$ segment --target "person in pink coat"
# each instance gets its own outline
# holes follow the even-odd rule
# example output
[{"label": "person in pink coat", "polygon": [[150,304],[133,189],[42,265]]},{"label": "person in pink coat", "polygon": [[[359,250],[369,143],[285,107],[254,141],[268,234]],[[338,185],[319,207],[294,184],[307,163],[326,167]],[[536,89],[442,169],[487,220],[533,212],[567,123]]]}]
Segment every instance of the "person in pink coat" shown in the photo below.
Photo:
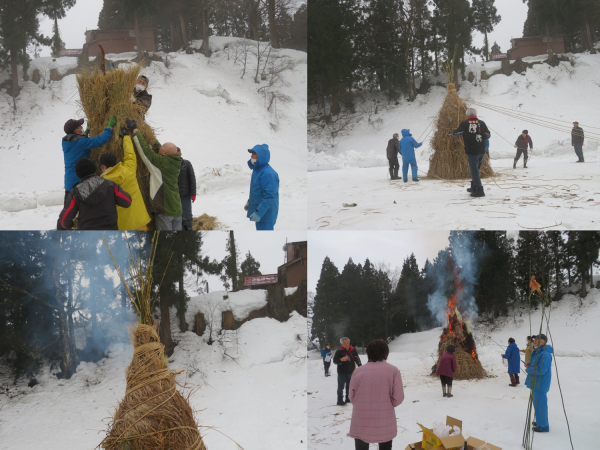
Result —
[{"label": "person in pink coat", "polygon": [[403,402],[404,396],[401,374],[398,368],[386,362],[390,349],[384,340],[374,340],[368,344],[367,349],[368,363],[356,369],[351,379],[349,396],[353,407],[349,436],[355,439],[355,450],[369,450],[369,443],[379,443],[379,450],[392,450],[392,440],[397,434],[396,418],[394,408]]},{"label": "person in pink coat", "polygon": [[455,348],[452,344],[446,347],[446,351],[441,358],[436,373],[440,375],[443,392],[443,397],[453,397],[452,392],[452,383],[457,366],[456,357],[454,356]]}]

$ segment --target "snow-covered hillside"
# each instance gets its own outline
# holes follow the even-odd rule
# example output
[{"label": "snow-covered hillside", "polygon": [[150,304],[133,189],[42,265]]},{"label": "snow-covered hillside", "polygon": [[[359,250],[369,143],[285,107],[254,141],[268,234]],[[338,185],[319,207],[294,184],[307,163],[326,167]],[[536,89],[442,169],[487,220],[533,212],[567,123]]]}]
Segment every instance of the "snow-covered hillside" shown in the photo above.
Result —
[{"label": "snow-covered hillside", "polygon": [[[200,389],[190,397],[191,406],[198,412],[197,417],[205,443],[209,449],[239,450],[235,442],[248,450],[271,449],[306,449],[306,319],[294,312],[286,323],[268,318],[252,319],[235,331],[224,331],[212,345],[208,345],[208,331],[199,337],[191,331],[180,334],[177,320],[173,319],[171,324],[177,346],[169,361],[170,369],[185,369],[178,379]],[[76,373],[68,380],[58,380],[53,374],[57,371],[46,368],[37,377],[39,385],[27,387],[28,379],[20,380],[15,387],[5,368],[0,368],[2,388],[0,399],[0,449],[15,450],[94,449],[103,439],[107,421],[125,392],[126,384],[124,371],[131,361],[133,350],[131,343],[115,343],[110,347],[107,357],[95,363],[80,363]],[[265,302],[265,291],[245,291],[229,295],[229,300],[223,299],[225,292],[216,292],[190,299],[190,309],[205,310],[219,300],[218,308],[231,310],[241,319]],[[215,328],[220,328],[220,316]]]},{"label": "snow-covered hillside", "polygon": [[[600,138],[594,138],[591,133],[599,134],[597,106],[600,102],[600,54],[569,55],[575,64],[563,61],[556,67],[538,63],[522,74],[494,75],[488,80],[481,80],[481,70],[490,74],[499,68],[499,62],[473,64],[466,69],[476,75],[473,83],[463,81],[458,94],[465,99],[564,121],[562,131],[547,128],[476,106],[479,115],[491,129],[490,152],[492,165],[498,176],[483,181],[487,197],[473,200],[466,191],[470,181],[448,182],[424,178],[428,170],[432,134],[430,124],[437,116],[447,92],[445,87],[435,86],[411,103],[404,100],[397,106],[380,107],[379,113],[367,121],[367,114],[358,122],[339,134],[334,141],[325,134],[309,137],[309,229],[405,229],[409,228],[450,229],[464,228],[513,229],[546,227],[595,229],[600,226],[600,214],[592,211],[600,202],[597,194],[600,179],[597,166],[600,162]],[[415,139],[426,142],[416,151],[421,181],[417,184],[411,182],[389,182],[385,149],[393,134],[409,128]],[[528,129],[534,145],[527,168],[523,170],[523,157],[516,170],[512,169],[515,152],[513,145],[523,129]],[[584,148],[585,164],[574,164],[577,158],[571,145],[570,131],[572,121],[579,121],[587,136]],[[342,203],[357,203],[357,208],[342,208]],[[524,62],[534,62],[544,58],[525,58]]]},{"label": "snow-covered hillside", "polygon": [[[169,63],[155,61],[141,72],[150,78],[149,93],[153,94],[153,103],[146,120],[154,127],[161,142],[172,141],[181,148],[183,157],[193,163],[197,179],[198,197],[193,206],[194,217],[206,213],[217,218],[226,228],[253,229],[254,225],[246,218],[243,208],[247,200],[251,173],[247,165],[249,157],[247,149],[262,143],[268,144],[271,151],[271,164],[280,176],[280,210],[276,229],[305,228],[306,217],[306,53],[287,49],[278,50],[280,61],[293,63],[282,75],[285,84],[277,89],[291,100],[279,105],[277,114],[267,111],[264,97],[257,90],[267,82],[254,83],[254,63],[250,62],[244,79],[240,78],[242,66],[234,62],[236,38],[213,37],[210,42],[214,52],[210,59],[199,53],[156,53]],[[65,120],[84,116],[77,106],[78,96],[75,75],[68,75],[59,81],[49,81],[50,69],[56,68],[61,75],[76,66],[76,58],[40,58],[33,61],[28,73],[30,78],[35,68],[46,78],[38,83],[19,81],[23,88],[16,100],[16,113],[12,98],[4,90],[0,91],[0,163],[4,168],[0,183],[0,229],[54,229],[62,205],[64,193],[63,183],[64,169],[61,142]],[[135,53],[107,54],[108,59],[119,61],[135,58]],[[5,71],[0,74],[0,83],[5,82],[10,75]],[[200,47],[201,41],[195,41],[192,47]]]},{"label": "snow-covered hillside", "polygon": [[[474,330],[478,353],[483,366],[491,377],[481,380],[453,382],[453,398],[443,398],[439,377],[430,376],[441,328],[418,333],[402,335],[391,343],[388,362],[397,366],[401,371],[405,395],[405,401],[395,409],[399,435],[394,439],[393,447],[402,449],[422,438],[417,422],[430,427],[435,421],[444,423],[447,415],[463,420],[463,433],[465,437],[473,436],[487,441],[506,450],[521,450],[529,391],[524,385],[525,376],[521,376],[521,384],[515,388],[507,386],[510,381],[500,357],[512,336],[520,347],[524,349],[526,336],[539,332],[541,310],[531,313],[532,334],[530,330],[528,313],[503,319],[492,327],[478,324]],[[575,448],[587,448],[594,438],[598,424],[597,406],[600,401],[600,392],[597,387],[597,373],[600,368],[600,344],[597,339],[600,320],[600,290],[592,289],[580,306],[579,296],[567,295],[552,306],[550,324],[559,376],[556,376],[556,366],[552,367],[552,385],[548,394],[550,433],[535,433],[534,449],[564,450],[571,448],[557,380],[559,378]],[[312,350],[309,354],[308,375],[309,413],[308,425],[309,449],[315,449],[326,444],[332,450],[352,448],[352,439],[347,437],[353,405],[335,406],[337,383],[334,366],[332,376],[325,379],[319,353]],[[360,355],[364,364],[367,355]]]}]

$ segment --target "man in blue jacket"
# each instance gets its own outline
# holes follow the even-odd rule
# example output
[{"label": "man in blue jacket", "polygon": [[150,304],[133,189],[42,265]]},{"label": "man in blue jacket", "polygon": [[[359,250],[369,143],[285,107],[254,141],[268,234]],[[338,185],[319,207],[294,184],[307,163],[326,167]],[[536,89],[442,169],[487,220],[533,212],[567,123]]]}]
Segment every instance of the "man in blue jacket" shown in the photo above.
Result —
[{"label": "man in blue jacket", "polygon": [[90,158],[91,150],[102,146],[108,142],[112,136],[112,128],[116,125],[116,120],[113,116],[109,121],[102,135],[92,138],[88,138],[89,128],[89,123],[85,133],[82,126],[84,119],[75,120],[69,119],[64,126],[64,130],[66,134],[62,139],[62,147],[64,155],[65,173],[64,179],[65,197],[65,204],[68,195],[75,185],[82,180],[77,176],[75,169],[77,161],[82,158]]},{"label": "man in blue jacket", "polygon": [[329,372],[329,368],[331,364],[332,354],[332,353],[329,342],[328,344],[327,342],[325,348],[321,350],[322,359],[324,364],[325,376],[330,376]]},{"label": "man in blue jacket", "polygon": [[527,375],[525,386],[533,390],[533,405],[535,409],[535,415],[536,421],[533,422],[535,432],[549,432],[547,393],[549,391],[551,382],[551,373],[553,349],[550,345],[546,345],[547,339],[546,335],[541,334],[538,336],[532,336],[535,349],[532,354],[530,366],[526,369]]},{"label": "man in blue jacket", "polygon": [[504,355],[503,353],[501,357],[508,360],[508,372],[511,382],[508,386],[514,387],[518,384],[520,384],[519,378],[520,368],[520,360],[519,349],[513,338],[509,338],[508,342],[509,344]]},{"label": "man in blue jacket", "polygon": [[409,163],[412,170],[412,177],[413,181],[418,182],[418,168],[414,149],[423,145],[419,143],[413,138],[408,129],[402,129],[402,138],[400,141],[400,152],[402,156],[403,165],[402,170],[404,183],[407,183],[408,169]]},{"label": "man in blue jacket", "polygon": [[277,172],[269,165],[270,157],[270,152],[267,144],[262,144],[248,150],[251,155],[248,165],[252,172],[249,198],[244,208],[247,212],[247,216],[251,221],[256,223],[256,230],[273,230],[277,219],[279,206],[279,178]]}]

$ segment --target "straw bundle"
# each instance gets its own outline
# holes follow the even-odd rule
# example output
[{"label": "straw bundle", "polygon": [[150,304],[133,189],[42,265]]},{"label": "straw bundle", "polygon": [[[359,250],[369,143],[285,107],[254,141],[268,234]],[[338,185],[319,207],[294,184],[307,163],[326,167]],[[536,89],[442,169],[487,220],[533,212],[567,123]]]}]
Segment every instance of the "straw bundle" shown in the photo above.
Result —
[{"label": "straw bundle", "polygon": [[[90,136],[100,135],[106,127],[108,121],[112,116],[118,120],[113,130],[113,136],[109,142],[102,147],[92,150],[91,157],[98,167],[98,176],[100,156],[105,153],[113,153],[119,162],[125,161],[122,142],[118,135],[121,128],[128,119],[135,120],[144,138],[149,145],[156,143],[155,131],[142,119],[146,109],[131,102],[131,97],[141,70],[141,65],[133,64],[125,69],[116,69],[105,74],[97,68],[84,70],[77,76],[77,80],[80,99],[79,104],[84,112],[90,124]],[[148,211],[153,211],[149,200],[149,172],[138,155],[137,174],[139,187]]]},{"label": "straw bundle", "polygon": [[[463,179],[471,179],[470,175],[467,158],[464,148],[463,138],[457,139],[453,137],[453,133],[462,121],[466,120],[466,105],[460,98],[453,83],[448,83],[447,88],[448,92],[437,119],[437,129],[432,140],[432,147],[433,151],[430,160],[428,175],[433,178],[450,180]],[[489,158],[486,154],[480,172],[480,178],[487,178],[495,175],[490,164]]]},{"label": "straw bundle", "polygon": [[217,219],[217,218],[213,216],[209,216],[209,215],[205,213],[200,216],[193,218],[193,230],[203,230],[201,231],[216,230],[221,227],[221,223]]},{"label": "straw bundle", "polygon": [[132,332],[132,342],[134,346],[134,353],[131,363],[126,371],[127,389],[108,428],[108,434],[99,446],[105,450],[206,450],[206,449],[194,418],[194,413],[189,403],[189,396],[184,398],[177,389],[175,377],[181,372],[171,371],[168,367],[168,360],[164,353],[164,348],[156,331],[152,316],[156,296],[152,299],[152,273],[158,238],[158,232],[153,235],[150,251],[147,257],[135,255],[127,239],[130,253],[129,271],[133,290],[128,285],[105,239],[105,244],[112,258],[120,278],[139,316],[139,323]]},{"label": "straw bundle", "polygon": [[440,357],[445,353],[447,345],[455,345],[455,353],[454,353],[457,363],[457,369],[454,376],[454,380],[459,380],[478,379],[486,377],[486,373],[478,359],[474,359],[472,355],[465,350],[457,343],[450,339],[444,340],[446,341],[441,342],[438,351],[438,358],[437,365],[439,366]]}]

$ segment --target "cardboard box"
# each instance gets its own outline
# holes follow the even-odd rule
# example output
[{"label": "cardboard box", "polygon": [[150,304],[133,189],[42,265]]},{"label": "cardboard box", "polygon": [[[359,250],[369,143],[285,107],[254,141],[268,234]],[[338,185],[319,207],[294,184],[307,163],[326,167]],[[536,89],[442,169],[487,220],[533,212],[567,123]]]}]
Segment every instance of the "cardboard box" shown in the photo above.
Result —
[{"label": "cardboard box", "polygon": [[[434,434],[432,430],[427,428],[420,424],[418,424],[421,428],[423,432],[423,438],[421,442],[410,444],[404,450],[454,450],[461,449],[465,443],[465,439],[462,434],[453,435],[443,438],[439,438]],[[464,450],[476,450],[481,446],[485,444],[489,447],[490,450],[502,450],[502,448],[498,447],[479,439],[470,436],[466,441],[468,447]],[[447,416],[446,421],[446,425],[451,426],[456,426],[463,430],[462,423],[460,420]]]}]

